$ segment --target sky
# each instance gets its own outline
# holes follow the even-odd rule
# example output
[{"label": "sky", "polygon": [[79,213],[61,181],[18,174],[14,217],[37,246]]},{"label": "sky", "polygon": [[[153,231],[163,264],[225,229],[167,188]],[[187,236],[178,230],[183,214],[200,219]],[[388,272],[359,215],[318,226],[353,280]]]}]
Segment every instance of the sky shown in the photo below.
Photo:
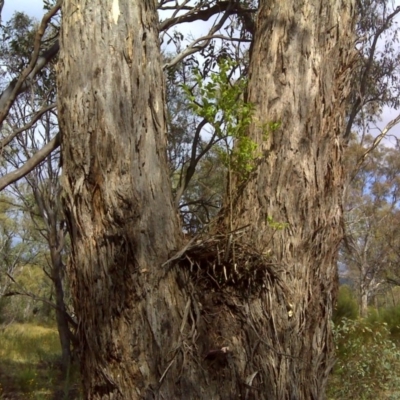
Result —
[{"label": "sky", "polygon": [[40,20],[44,13],[43,8],[43,0],[5,0],[4,7],[2,13],[2,20],[5,21],[9,20],[15,11],[22,11],[29,15],[29,16],[34,17]]},{"label": "sky", "polygon": [[[31,16],[40,20],[44,13],[43,8],[43,0],[5,0],[5,4],[2,13],[2,21],[6,21],[11,18],[11,17],[15,11],[22,11]],[[390,121],[396,117],[400,112],[386,107],[383,111],[381,118],[382,120],[378,123],[378,127],[381,129]],[[180,29],[188,33],[192,30],[199,30],[199,27],[205,27],[205,23],[202,21],[194,27],[193,24],[184,24],[180,25]],[[400,123],[397,127],[393,128],[390,134],[400,137]],[[395,0],[395,5],[400,5],[400,0]],[[378,129],[372,134],[379,134]],[[206,29],[209,25],[209,22],[206,27]],[[195,35],[198,37],[199,33]]]}]

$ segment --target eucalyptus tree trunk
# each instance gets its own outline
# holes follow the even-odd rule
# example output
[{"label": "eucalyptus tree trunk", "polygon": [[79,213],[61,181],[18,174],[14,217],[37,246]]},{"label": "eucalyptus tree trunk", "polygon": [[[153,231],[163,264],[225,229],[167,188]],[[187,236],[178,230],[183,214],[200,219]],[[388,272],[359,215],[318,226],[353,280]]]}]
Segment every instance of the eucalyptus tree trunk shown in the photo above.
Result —
[{"label": "eucalyptus tree trunk", "polygon": [[[323,399],[327,375],[332,364],[332,347],[329,323],[336,284],[335,256],[341,235],[340,227],[342,184],[341,153],[344,113],[352,60],[354,0],[261,1],[251,55],[248,99],[256,106],[256,118],[248,133],[262,152],[257,169],[245,187],[238,187],[238,196],[226,218],[232,227],[251,226],[244,241],[225,233],[199,238],[179,252],[179,227],[173,206],[165,152],[164,98],[155,2],[144,0],[64,0],[58,83],[59,114],[62,142],[64,203],[72,245],[69,273],[78,321],[82,377],[86,399]],[[287,228],[274,233],[266,217],[290,224]],[[266,142],[263,126],[279,121],[280,128],[271,133]],[[235,279],[227,278],[234,271]]]},{"label": "eucalyptus tree trunk", "polygon": [[[355,59],[354,43],[355,1],[349,0],[265,1],[261,0],[257,21],[257,27],[251,54],[248,101],[256,105],[254,121],[249,130],[249,137],[256,142],[262,155],[257,161],[257,168],[247,184],[239,193],[233,208],[233,229],[252,224],[245,240],[261,252],[269,255],[286,290],[280,293],[274,292],[273,285],[266,288],[265,299],[262,303],[264,322],[260,324],[260,334],[271,349],[264,352],[266,378],[271,389],[267,399],[320,399],[324,397],[324,389],[329,371],[332,366],[333,347],[330,322],[336,293],[337,277],[336,260],[339,242],[342,238],[342,201],[344,180],[342,157],[346,102],[350,89],[350,79]],[[271,123],[276,123],[277,129],[268,129]],[[260,307],[257,300],[249,309]]]},{"label": "eucalyptus tree trunk", "polygon": [[[175,300],[168,288],[168,280],[160,281],[166,270],[160,267],[177,245],[178,231],[177,215],[173,208],[166,159],[163,78],[157,29],[158,21],[155,1],[137,0],[64,0],[62,14],[61,51],[58,69],[58,92],[60,128],[62,132],[63,183],[63,199],[72,246],[72,254],[69,268],[75,308],[79,323],[77,335],[80,343],[82,377],[86,399],[140,399],[158,383],[156,374],[164,361],[158,354],[163,346],[170,351],[168,331],[179,328],[172,327],[174,311],[168,312]],[[167,337],[161,341],[161,326]]]}]

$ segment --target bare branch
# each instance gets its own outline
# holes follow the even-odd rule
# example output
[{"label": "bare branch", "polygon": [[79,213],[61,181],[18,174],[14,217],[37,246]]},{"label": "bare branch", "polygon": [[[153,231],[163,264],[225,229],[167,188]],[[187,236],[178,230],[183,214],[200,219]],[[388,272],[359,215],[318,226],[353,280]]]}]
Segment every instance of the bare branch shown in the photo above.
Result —
[{"label": "bare branch", "polygon": [[0,0],[0,25],[1,23],[1,18],[2,10],[4,6],[5,1],[4,0]]},{"label": "bare branch", "polygon": [[54,103],[43,107],[32,117],[31,121],[19,129],[15,131],[10,135],[3,139],[0,143],[0,152],[19,134],[32,127],[34,123],[38,121],[43,114],[52,109],[56,107],[56,103]]},{"label": "bare branch", "polygon": [[[172,60],[168,63],[163,66],[164,70],[173,66],[178,63],[186,57],[199,51],[205,48],[210,42],[213,39],[216,32],[223,27],[224,24],[232,12],[232,3],[230,3],[226,9],[224,14],[218,23],[212,27],[207,35],[197,39],[193,42],[183,51],[179,54]],[[204,43],[197,44],[202,41]]]},{"label": "bare branch", "polygon": [[[221,1],[211,7],[201,10],[197,7],[193,7],[189,12],[183,15],[179,16],[175,16],[174,12],[174,16],[161,22],[159,28],[161,32],[169,29],[173,26],[178,24],[200,20],[206,21],[214,15],[225,11],[230,10],[230,14],[239,13],[253,13],[257,10],[243,8],[239,3],[232,4],[232,1]],[[179,6],[177,11],[184,9],[188,9],[185,2],[183,5]],[[172,6],[167,8],[163,8],[162,6],[158,9],[176,9]]]},{"label": "bare branch", "polygon": [[354,179],[364,162],[367,157],[380,143],[386,136],[390,130],[400,122],[400,113],[398,116],[388,123],[378,136],[375,138],[372,144],[363,154],[359,159],[355,168],[353,172],[352,179]]},{"label": "bare branch", "polygon": [[[196,160],[197,156],[197,146],[200,140],[201,131],[208,121],[204,118],[197,127],[194,137],[192,146],[191,157],[189,166],[186,171],[185,177],[181,183],[177,191],[175,199],[175,205],[178,209],[180,199],[187,187],[195,171],[196,166],[199,160]],[[214,139],[212,137],[211,141]]]},{"label": "bare branch", "polygon": [[12,105],[19,94],[28,89],[29,83],[42,68],[58,53],[59,47],[58,40],[46,51],[40,56],[41,45],[42,43],[42,38],[51,19],[58,11],[62,5],[62,0],[58,0],[55,6],[47,13],[44,16],[35,37],[34,48],[30,63],[24,70],[19,77],[12,81],[5,91],[0,95],[0,123],[1,125],[7,116]]},{"label": "bare branch", "polygon": [[7,174],[0,179],[0,191],[2,190],[10,184],[15,182],[20,179],[26,175],[30,172],[48,156],[52,151],[59,147],[61,142],[60,133],[58,133],[51,141],[36,153],[20,168],[14,171]]},{"label": "bare branch", "polygon": [[387,277],[386,280],[387,283],[397,286],[400,286],[400,280],[395,278],[389,277]]},{"label": "bare branch", "polygon": [[376,54],[378,43],[381,35],[388,29],[390,22],[394,19],[396,15],[400,13],[400,6],[398,6],[392,13],[388,15],[385,21],[375,34],[373,40],[371,47],[369,51],[369,55],[364,67],[359,84],[358,85],[359,89],[359,93],[357,98],[354,103],[351,109],[349,118],[344,135],[345,139],[350,136],[352,127],[356,117],[360,110],[366,103],[364,96],[366,95],[367,87],[367,81],[374,63],[374,59]]},{"label": "bare branch", "polygon": [[4,297],[8,297],[16,295],[22,295],[27,296],[37,301],[40,301],[48,305],[54,309],[57,310],[64,312],[67,319],[70,324],[75,328],[77,327],[77,323],[76,322],[71,316],[68,312],[65,311],[60,309],[56,304],[43,297],[37,295],[32,292],[28,291],[24,288],[15,280],[13,276],[8,273],[6,273],[6,274],[11,281],[19,288],[19,291],[8,292],[4,294]]}]

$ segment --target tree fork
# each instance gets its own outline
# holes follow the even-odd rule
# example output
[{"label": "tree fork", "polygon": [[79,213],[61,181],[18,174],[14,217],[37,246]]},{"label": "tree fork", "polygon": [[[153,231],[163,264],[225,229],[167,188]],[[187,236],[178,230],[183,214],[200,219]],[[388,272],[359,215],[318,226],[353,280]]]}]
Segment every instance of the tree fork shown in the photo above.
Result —
[{"label": "tree fork", "polygon": [[[58,79],[58,104],[62,141],[64,203],[72,245],[72,255],[69,270],[79,326],[78,331],[81,353],[81,367],[86,399],[203,399],[207,398],[290,399],[322,399],[331,361],[332,348],[329,323],[336,274],[334,261],[340,232],[342,178],[341,165],[341,137],[345,102],[352,59],[354,6],[352,1],[261,1],[250,62],[249,100],[256,106],[256,117],[248,135],[262,148],[263,156],[257,170],[238,201],[234,228],[249,226],[255,229],[246,232],[246,238],[233,234],[227,257],[221,251],[221,244],[229,242],[225,238],[202,238],[190,252],[192,264],[178,257],[172,262],[162,266],[179,245],[179,227],[173,206],[165,152],[164,97],[155,3],[144,0],[64,0]],[[225,277],[226,271],[247,271],[247,267],[257,276],[250,291]],[[280,128],[265,142],[261,124],[280,121]],[[289,223],[289,227],[273,234],[267,218]]]}]

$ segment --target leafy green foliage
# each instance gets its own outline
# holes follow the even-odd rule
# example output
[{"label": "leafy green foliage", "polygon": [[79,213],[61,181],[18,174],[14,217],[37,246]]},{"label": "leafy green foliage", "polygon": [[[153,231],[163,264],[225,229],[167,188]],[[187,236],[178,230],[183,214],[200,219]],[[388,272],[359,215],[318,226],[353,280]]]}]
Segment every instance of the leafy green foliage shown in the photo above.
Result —
[{"label": "leafy green foliage", "polygon": [[40,317],[44,319],[53,314],[52,309],[28,296],[14,294],[26,291],[50,300],[53,291],[51,278],[43,271],[47,266],[49,258],[48,248],[40,232],[41,226],[35,225],[32,221],[30,213],[25,211],[23,205],[17,198],[3,193],[0,198],[0,322],[22,321]]},{"label": "leafy green foliage", "polygon": [[400,380],[397,375],[400,367],[400,350],[391,339],[388,327],[380,322],[370,323],[364,319],[352,320],[344,317],[340,323],[334,326],[334,336],[336,344],[337,360],[328,390],[328,399],[364,399],[387,398],[385,394],[400,392]]},{"label": "leafy green foliage", "polygon": [[400,344],[400,306],[394,306],[392,307],[382,308],[378,310],[371,309],[368,316],[368,321],[371,323],[378,323],[385,324],[389,330],[393,340]]},{"label": "leafy green foliage", "polygon": [[[220,145],[216,136],[201,135],[200,119],[194,112],[182,86],[192,87],[196,85],[193,73],[194,67],[191,63],[182,63],[167,71],[166,97],[167,101],[167,152],[173,196],[176,200],[177,193],[182,189],[178,203],[182,224],[182,229],[189,234],[194,234],[206,226],[214,218],[221,206],[226,184],[226,167],[222,164],[219,154]],[[173,56],[165,55],[166,62]]]},{"label": "leafy green foliage", "polygon": [[[0,72],[0,85],[3,89],[13,79],[17,78],[28,65],[30,62],[39,25],[37,21],[23,12],[16,12],[10,20],[5,24],[0,27],[0,32],[3,39],[0,43],[0,57],[3,69]],[[24,107],[28,105],[33,108],[42,107],[44,98],[48,97],[47,102],[52,103],[56,95],[55,70],[55,61],[50,61],[36,76],[35,80],[31,82],[32,89],[28,95],[23,93]],[[42,39],[42,52],[53,44],[58,32],[59,26],[53,19],[53,23],[47,31]],[[20,115],[13,106],[9,115],[14,119],[13,124],[17,123],[26,122],[27,115]]]},{"label": "leafy green foliage", "polygon": [[[344,212],[345,230],[345,236],[339,256],[340,263],[346,267],[346,276],[353,281],[359,301],[361,315],[367,317],[367,301],[388,289],[387,281],[398,281],[399,272],[398,268],[399,262],[400,205],[398,201],[400,194],[400,146],[390,147],[381,144],[368,154],[368,161],[363,164],[348,185],[346,192]],[[354,173],[354,167],[365,153],[373,144],[374,139],[369,134],[352,141],[346,151],[346,168],[348,174]]]},{"label": "leafy green foliage", "polygon": [[271,216],[267,216],[267,222],[268,226],[275,230],[282,230],[286,228],[290,224],[286,223],[278,222],[274,220]]},{"label": "leafy green foliage", "polygon": [[[196,92],[186,84],[182,85],[194,113],[203,118],[213,127],[219,139],[225,143],[224,147],[219,146],[219,154],[224,165],[244,179],[254,170],[258,155],[258,145],[246,135],[247,129],[252,122],[254,111],[254,105],[245,101],[243,96],[247,83],[247,78],[241,77],[233,82],[231,78],[235,66],[234,62],[222,57],[218,64],[218,71],[210,74],[209,81],[206,81],[199,71],[195,70],[194,76]],[[229,139],[233,139],[233,144]]]},{"label": "leafy green foliage", "polygon": [[358,316],[358,303],[351,288],[347,285],[341,285],[339,289],[338,298],[333,318],[334,323],[337,324],[343,319],[348,319],[355,320]]},{"label": "leafy green foliage", "polygon": [[0,45],[2,62],[4,63],[8,71],[15,74],[20,74],[29,62],[33,47],[35,35],[35,30],[37,27],[34,20],[24,13],[22,12],[16,12],[10,20],[5,25],[1,27],[3,39]]}]

